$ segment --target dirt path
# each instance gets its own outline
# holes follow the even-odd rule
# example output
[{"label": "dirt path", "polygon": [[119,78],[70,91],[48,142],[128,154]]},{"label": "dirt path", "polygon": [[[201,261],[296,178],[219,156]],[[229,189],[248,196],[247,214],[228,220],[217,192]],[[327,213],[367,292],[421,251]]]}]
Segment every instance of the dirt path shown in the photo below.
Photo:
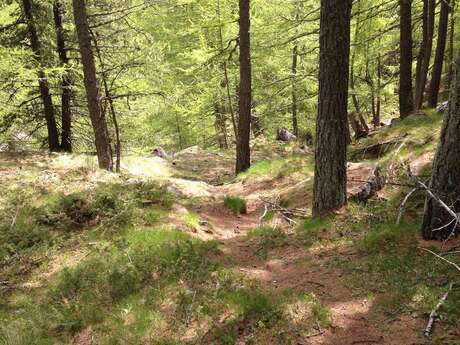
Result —
[{"label": "dirt path", "polygon": [[[327,327],[317,327],[315,332],[297,344],[328,345],[366,345],[371,344],[404,345],[427,344],[424,339],[417,335],[423,326],[423,320],[407,317],[394,317],[390,319],[376,312],[371,299],[354,297],[346,286],[346,278],[341,270],[330,265],[328,261],[336,249],[320,248],[306,249],[302,244],[296,244],[294,239],[285,246],[276,250],[276,254],[265,260],[256,254],[256,250],[246,238],[249,231],[259,226],[259,219],[264,209],[258,196],[272,194],[274,189],[273,183],[260,183],[244,186],[240,183],[222,186],[208,186],[211,194],[208,201],[196,206],[194,210],[207,227],[206,231],[198,235],[202,238],[217,240],[223,253],[222,261],[225,265],[245,274],[249,278],[258,281],[263,291],[271,295],[280,295],[287,291],[297,293],[313,293],[318,299],[320,303],[329,309],[331,316],[331,325]],[[243,195],[248,202],[248,215],[236,216],[224,206],[222,197],[227,194]],[[212,176],[208,168],[205,183],[220,178]],[[289,236],[294,236],[291,229],[285,228]],[[246,344],[241,338],[237,344]],[[350,255],[349,250],[342,255]],[[187,184],[185,178],[181,184]]]}]

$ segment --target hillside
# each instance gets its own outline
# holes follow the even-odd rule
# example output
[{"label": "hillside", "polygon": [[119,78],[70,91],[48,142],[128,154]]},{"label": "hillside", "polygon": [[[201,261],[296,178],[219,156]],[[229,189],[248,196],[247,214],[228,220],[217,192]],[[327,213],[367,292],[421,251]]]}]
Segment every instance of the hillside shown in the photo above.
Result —
[{"label": "hillside", "polygon": [[[420,344],[459,344],[460,291],[457,284],[450,293],[430,336],[423,336],[429,314],[451,283],[459,283],[459,271],[418,247],[451,253],[448,259],[460,263],[458,238],[446,243],[421,241],[419,226],[425,195],[417,192],[407,203],[401,225],[395,225],[399,205],[414,183],[407,175],[408,168],[422,179],[429,171],[439,133],[441,116],[430,111],[411,117],[399,124],[381,130],[350,147],[349,154],[353,162],[360,164],[353,176],[361,177],[360,167],[370,163],[379,165],[387,180],[386,187],[366,203],[353,202],[332,217],[316,221],[310,217],[313,171],[313,153],[300,151],[295,144],[282,144],[258,138],[253,146],[256,162],[248,172],[232,178],[233,154],[225,151],[207,152],[195,146],[166,159],[143,156],[125,158],[120,175],[98,170],[93,157],[83,155],[30,153],[12,154],[2,153],[0,157],[1,194],[0,269],[0,344],[163,344],[322,344],[333,345],[378,344],[397,345]],[[272,209],[291,210],[295,208],[306,217],[288,217]],[[348,181],[351,190],[358,181]]]}]

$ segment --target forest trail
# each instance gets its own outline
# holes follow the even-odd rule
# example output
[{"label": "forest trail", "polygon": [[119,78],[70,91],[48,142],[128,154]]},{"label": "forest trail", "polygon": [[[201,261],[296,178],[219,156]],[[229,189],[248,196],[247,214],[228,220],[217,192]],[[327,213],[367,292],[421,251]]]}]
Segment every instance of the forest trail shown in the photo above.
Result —
[{"label": "forest trail", "polygon": [[[205,240],[216,240],[222,253],[220,260],[225,266],[233,269],[258,283],[263,291],[273,296],[289,293],[310,293],[317,297],[320,303],[328,308],[331,322],[329,327],[315,326],[315,331],[305,337],[305,341],[296,344],[329,345],[381,344],[393,345],[425,344],[424,339],[417,335],[424,325],[421,321],[409,316],[404,318],[388,317],[374,312],[373,299],[354,297],[347,287],[346,278],[341,270],[331,265],[330,259],[336,255],[353,257],[359,256],[358,250],[348,245],[339,247],[333,246],[310,247],[307,251],[304,245],[297,243],[294,229],[282,218],[275,220],[275,224],[288,236],[286,242],[270,251],[270,257],[262,257],[259,252],[262,248],[257,248],[258,244],[249,239],[250,231],[260,226],[265,207],[260,197],[272,198],[281,194],[287,186],[277,186],[276,181],[247,183],[235,182],[216,185],[211,184],[232,175],[233,164],[217,156],[218,162],[208,155],[195,153],[191,155],[185,155],[173,161],[173,168],[179,176],[206,176],[205,180],[172,179],[171,183],[179,187],[183,194],[189,197],[204,197],[203,189],[211,193],[192,208],[198,214],[203,228],[193,235]],[[248,202],[248,214],[236,215],[225,206],[223,200],[225,195],[242,195]],[[244,324],[239,331],[238,345],[246,344],[245,339],[246,334]],[[359,177],[359,170],[354,173]],[[193,195],[192,189],[198,194]],[[197,183],[202,187],[197,189]]]}]

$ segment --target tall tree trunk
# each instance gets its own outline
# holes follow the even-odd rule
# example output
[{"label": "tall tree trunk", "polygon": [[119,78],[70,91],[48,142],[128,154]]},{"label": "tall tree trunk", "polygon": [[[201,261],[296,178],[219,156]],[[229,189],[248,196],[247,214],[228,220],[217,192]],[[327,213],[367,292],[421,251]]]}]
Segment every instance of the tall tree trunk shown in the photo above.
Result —
[{"label": "tall tree trunk", "polygon": [[298,56],[298,46],[296,41],[294,45],[292,52],[292,108],[292,123],[293,133],[297,138],[299,134],[298,124],[297,107],[297,101],[296,78],[297,74]]},{"label": "tall tree trunk", "polygon": [[252,91],[251,65],[250,48],[250,0],[239,0],[239,11],[240,15],[239,22],[240,72],[239,97],[239,115],[238,128],[237,149],[236,174],[246,171],[250,166],[250,135],[251,113]]},{"label": "tall tree trunk", "polygon": [[228,149],[229,147],[228,143],[227,124],[225,112],[225,108],[221,106],[220,106],[219,102],[215,102],[214,106],[215,118],[215,125],[217,141],[218,144],[221,149]]},{"label": "tall tree trunk", "polygon": [[451,0],[451,12],[450,23],[449,46],[449,53],[448,55],[449,59],[449,63],[447,77],[446,86],[447,84],[447,89],[450,90],[452,82],[454,69],[454,51],[455,31],[455,27],[456,15],[455,17],[456,2],[455,0]]},{"label": "tall tree trunk", "polygon": [[62,13],[63,9],[60,1],[56,0],[53,4],[53,10],[55,27],[57,44],[57,50],[61,65],[65,70],[61,84],[62,89],[61,100],[61,120],[62,124],[61,139],[61,150],[67,152],[72,152],[71,125],[72,118],[71,107],[71,103],[72,93],[71,89],[72,83],[70,72],[68,69],[69,60],[67,55],[67,51],[65,45],[65,36],[63,24]]},{"label": "tall tree trunk", "polygon": [[[457,215],[460,211],[460,144],[460,72],[459,68],[460,64],[460,53],[457,58],[452,88],[450,95],[450,107],[447,115],[444,120],[440,141],[434,162],[432,172],[432,177],[430,187],[433,193],[446,203],[446,205],[450,205]],[[448,237],[458,226],[457,222],[452,222],[453,218],[438,202],[431,198],[427,198],[425,208],[425,213],[422,228],[424,239],[439,239]],[[441,229],[437,231],[432,231],[436,229]]]},{"label": "tall tree trunk", "polygon": [[432,51],[435,15],[436,0],[423,0],[423,35],[420,49],[417,61],[416,74],[416,81],[414,103],[415,110],[421,109],[423,104],[425,89]]},{"label": "tall tree trunk", "polygon": [[412,0],[399,0],[400,6],[400,74],[399,97],[400,117],[403,118],[407,117],[412,112],[414,108],[412,84],[412,62],[413,58],[412,47]]},{"label": "tall tree trunk", "polygon": [[101,111],[100,96],[96,73],[96,69],[93,51],[91,44],[91,40],[87,15],[86,5],[84,0],[73,0],[73,6],[75,23],[83,66],[84,78],[88,107],[95,138],[95,143],[99,165],[99,167],[110,171],[113,171],[112,151],[108,131],[107,122]]},{"label": "tall tree trunk", "polygon": [[450,4],[450,0],[442,0],[441,3],[440,17],[439,21],[438,34],[437,44],[435,58],[432,72],[432,76],[429,87],[428,96],[428,106],[432,108],[437,107],[438,98],[442,75],[446,42],[447,38],[449,10]]},{"label": "tall tree trunk", "polygon": [[55,112],[47,78],[42,68],[42,55],[41,46],[36,28],[32,11],[32,4],[30,0],[22,0],[23,9],[27,24],[28,31],[34,56],[39,65],[38,78],[40,94],[44,108],[44,112],[48,135],[48,141],[49,151],[59,151],[59,137],[55,117]]},{"label": "tall tree trunk", "polygon": [[313,199],[313,216],[320,216],[330,213],[342,207],[347,203],[346,188],[347,179],[346,162],[347,140],[347,120],[349,73],[342,73],[349,70],[350,40],[350,27],[352,0],[321,0],[320,41],[319,98],[316,128],[315,173]]},{"label": "tall tree trunk", "polygon": [[[231,117],[232,124],[235,137],[236,142],[237,141],[238,135],[238,129],[232,100],[231,93],[231,89],[230,82],[228,74],[228,68],[227,59],[224,59],[222,66],[224,74],[224,79],[227,96],[228,107]],[[222,53],[224,50],[224,43],[222,26],[221,19],[221,13],[220,0],[217,0],[217,14],[219,22],[219,28],[218,32],[219,36],[219,46]]]},{"label": "tall tree trunk", "polygon": [[381,55],[379,51],[377,59],[377,82],[376,109],[375,113],[373,117],[373,122],[374,128],[376,128],[380,127],[381,123],[381,99],[382,77],[382,66]]}]

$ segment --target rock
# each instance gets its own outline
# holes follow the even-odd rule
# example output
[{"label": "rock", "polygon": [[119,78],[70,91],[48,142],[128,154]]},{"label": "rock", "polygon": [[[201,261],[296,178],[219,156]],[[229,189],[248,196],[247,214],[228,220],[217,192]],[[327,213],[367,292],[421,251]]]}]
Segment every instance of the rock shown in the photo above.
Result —
[{"label": "rock", "polygon": [[172,209],[173,212],[178,215],[186,215],[190,212],[185,207],[179,204],[174,204],[171,209]]},{"label": "rock", "polygon": [[401,124],[401,119],[399,118],[395,118],[391,119],[390,123],[390,127],[392,127],[399,124],[400,122]]},{"label": "rock", "polygon": [[448,111],[449,107],[449,101],[446,101],[442,103],[437,106],[436,110],[437,112],[442,114]]},{"label": "rock", "polygon": [[168,155],[164,149],[160,147],[157,147],[159,148],[155,148],[152,152],[152,155],[158,157],[163,158],[167,158],[168,156]]},{"label": "rock", "polygon": [[294,134],[290,133],[286,128],[279,128],[277,131],[277,136],[276,140],[286,142],[288,142],[296,140],[297,138]]},{"label": "rock", "polygon": [[371,163],[348,163],[348,175],[347,192],[349,199],[366,203],[365,202],[376,195],[378,191],[382,190],[385,186],[386,180],[381,171],[379,166]]}]

